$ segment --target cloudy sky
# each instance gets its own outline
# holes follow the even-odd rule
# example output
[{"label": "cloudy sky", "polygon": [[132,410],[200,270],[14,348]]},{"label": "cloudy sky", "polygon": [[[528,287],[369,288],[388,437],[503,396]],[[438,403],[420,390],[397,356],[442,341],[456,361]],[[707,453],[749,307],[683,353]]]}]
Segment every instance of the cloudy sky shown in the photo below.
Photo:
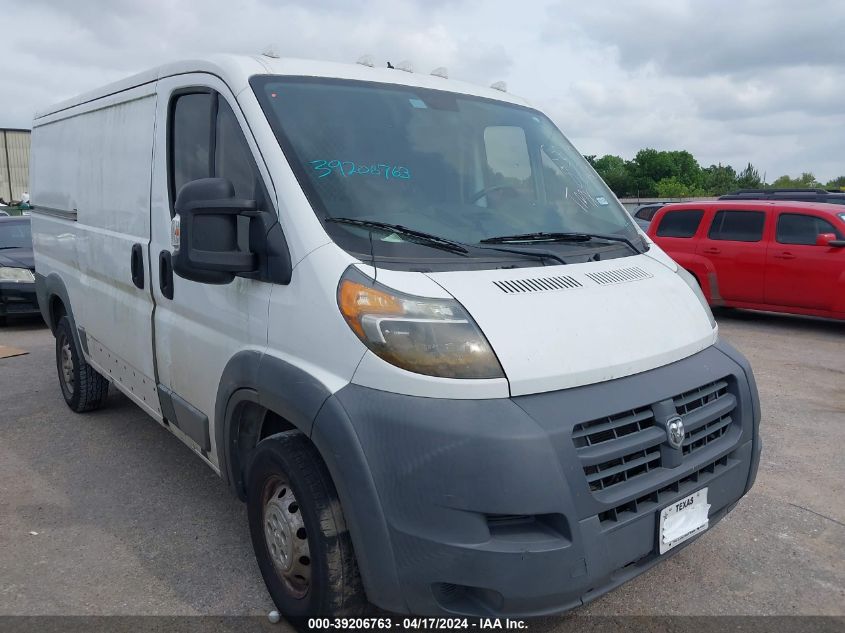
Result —
[{"label": "cloudy sky", "polygon": [[272,43],[282,55],[352,62],[367,52],[380,62],[410,59],[419,73],[446,65],[452,77],[483,84],[505,79],[510,90],[546,110],[583,153],[633,156],[639,148],[689,149],[704,166],[719,162],[741,168],[750,160],[771,181],[779,175],[812,171],[822,182],[845,173],[845,4],[840,0],[733,0],[641,0],[592,2],[581,0],[365,0],[103,0],[0,0],[4,39],[0,63],[0,127],[28,127],[34,110],[162,62],[214,52],[258,53]]}]

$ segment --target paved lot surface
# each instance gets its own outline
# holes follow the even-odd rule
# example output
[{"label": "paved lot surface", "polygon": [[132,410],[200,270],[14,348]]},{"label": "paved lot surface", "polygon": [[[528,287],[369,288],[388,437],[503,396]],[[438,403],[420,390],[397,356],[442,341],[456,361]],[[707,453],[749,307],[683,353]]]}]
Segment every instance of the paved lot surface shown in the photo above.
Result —
[{"label": "paved lot surface", "polygon": [[[251,553],[244,507],[228,493],[221,481],[187,449],[114,389],[106,409],[86,415],[73,414],[63,404],[56,381],[52,335],[38,321],[25,321],[0,329],[0,345],[22,348],[30,354],[0,360],[0,615],[266,614],[272,607]],[[762,399],[764,452],[757,484],[731,515],[676,556],[575,614],[812,614],[845,615],[845,339],[845,324],[753,313],[719,314],[722,335],[743,351],[753,363]],[[532,624],[532,631],[553,631],[564,626],[566,619],[550,618]]]}]

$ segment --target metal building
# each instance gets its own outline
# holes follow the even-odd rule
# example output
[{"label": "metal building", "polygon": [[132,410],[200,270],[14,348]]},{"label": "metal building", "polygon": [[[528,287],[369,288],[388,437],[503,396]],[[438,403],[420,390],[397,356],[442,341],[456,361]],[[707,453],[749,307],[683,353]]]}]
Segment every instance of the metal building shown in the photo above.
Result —
[{"label": "metal building", "polygon": [[19,201],[23,192],[28,192],[29,182],[30,139],[31,135],[30,130],[22,129],[6,129],[0,128],[0,197],[7,203],[11,201]]}]

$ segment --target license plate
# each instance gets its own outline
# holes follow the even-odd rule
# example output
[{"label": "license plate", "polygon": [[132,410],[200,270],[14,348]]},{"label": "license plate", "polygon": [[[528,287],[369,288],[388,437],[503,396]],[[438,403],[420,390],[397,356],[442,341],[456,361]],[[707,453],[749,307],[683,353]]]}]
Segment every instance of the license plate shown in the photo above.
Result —
[{"label": "license plate", "polygon": [[709,512],[710,506],[707,502],[707,488],[703,488],[663,509],[660,513],[658,531],[659,553],[662,554],[708,528],[709,524]]}]

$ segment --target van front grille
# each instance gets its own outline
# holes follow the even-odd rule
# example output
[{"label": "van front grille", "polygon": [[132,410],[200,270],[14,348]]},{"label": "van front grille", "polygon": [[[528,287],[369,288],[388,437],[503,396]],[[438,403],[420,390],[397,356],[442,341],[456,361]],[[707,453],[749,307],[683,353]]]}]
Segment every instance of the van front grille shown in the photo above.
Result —
[{"label": "van front grille", "polygon": [[681,448],[681,461],[670,462],[670,467],[676,467],[692,453],[723,438],[731,428],[736,401],[729,388],[729,379],[725,378],[681,393],[653,405],[633,409],[575,425],[572,432],[572,439],[590,491],[596,493],[611,488],[617,490],[641,476],[665,466],[661,454],[661,444],[668,446],[663,420],[657,421],[655,410],[675,410],[684,421],[685,435]]},{"label": "van front grille", "polygon": [[725,455],[682,478],[662,486],[658,489],[640,496],[633,500],[599,513],[598,517],[602,524],[616,523],[636,514],[655,510],[667,504],[674,497],[692,492],[708,481],[721,473],[733,460],[729,455]]}]

